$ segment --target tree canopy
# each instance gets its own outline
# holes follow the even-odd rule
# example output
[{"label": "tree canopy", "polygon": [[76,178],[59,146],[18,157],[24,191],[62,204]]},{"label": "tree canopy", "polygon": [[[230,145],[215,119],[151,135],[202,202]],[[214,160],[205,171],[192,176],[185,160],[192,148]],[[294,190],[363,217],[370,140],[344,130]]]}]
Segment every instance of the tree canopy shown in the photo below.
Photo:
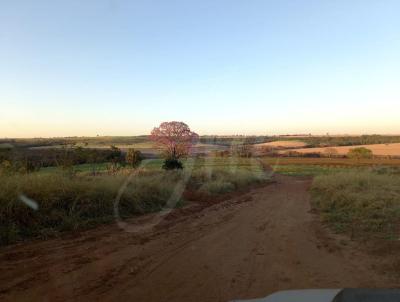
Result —
[{"label": "tree canopy", "polygon": [[151,139],[163,148],[165,155],[166,159],[170,159],[177,160],[182,157],[187,155],[194,144],[198,141],[199,137],[196,133],[191,131],[188,125],[182,122],[173,121],[171,122],[165,122],[161,123],[159,127],[154,128],[151,133]]},{"label": "tree canopy", "polygon": [[364,147],[358,147],[350,150],[347,155],[349,158],[362,159],[366,159],[371,158],[373,157],[373,153],[371,150]]}]

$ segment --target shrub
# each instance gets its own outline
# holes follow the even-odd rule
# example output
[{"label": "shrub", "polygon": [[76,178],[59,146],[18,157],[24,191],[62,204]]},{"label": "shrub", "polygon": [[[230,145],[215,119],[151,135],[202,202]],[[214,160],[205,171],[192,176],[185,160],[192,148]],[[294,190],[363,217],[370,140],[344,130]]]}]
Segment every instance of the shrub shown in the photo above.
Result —
[{"label": "shrub", "polygon": [[166,159],[163,164],[162,168],[165,170],[183,169],[183,165],[182,162],[177,159]]},{"label": "shrub", "polygon": [[356,147],[358,148],[351,149],[347,154],[347,155],[349,158],[358,159],[368,159],[373,158],[373,153],[371,150],[364,147]]},{"label": "shrub", "polygon": [[143,155],[142,154],[139,150],[132,149],[128,149],[125,159],[127,164],[131,166],[131,167],[135,167],[139,166],[139,165],[143,159]]},{"label": "shrub", "polygon": [[124,159],[123,156],[121,149],[113,145],[111,145],[110,148],[111,151],[107,159],[113,163],[115,163],[114,164],[123,162]]}]

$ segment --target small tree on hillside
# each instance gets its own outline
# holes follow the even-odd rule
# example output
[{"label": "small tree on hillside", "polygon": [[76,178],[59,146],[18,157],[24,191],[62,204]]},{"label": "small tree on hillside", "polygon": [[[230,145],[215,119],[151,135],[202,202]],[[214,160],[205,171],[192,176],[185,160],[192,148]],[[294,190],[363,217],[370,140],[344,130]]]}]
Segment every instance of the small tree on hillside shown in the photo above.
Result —
[{"label": "small tree on hillside", "polygon": [[137,167],[143,159],[142,153],[138,150],[137,150],[130,148],[132,149],[128,149],[125,157],[126,163],[132,167]]},{"label": "small tree on hillside", "polygon": [[163,168],[168,170],[171,169],[181,169],[183,168],[182,164],[180,160],[183,157],[188,155],[192,146],[197,142],[199,137],[196,133],[191,131],[188,125],[182,122],[173,121],[171,122],[165,122],[161,123],[159,127],[154,128],[151,133],[151,139],[163,148],[165,161],[164,162]]},{"label": "small tree on hillside", "polygon": [[359,160],[360,159],[368,159],[373,158],[373,153],[371,150],[364,147],[356,147],[358,148],[351,149],[347,154],[348,157],[351,158]]},{"label": "small tree on hillside", "polygon": [[108,167],[109,173],[115,173],[119,168],[119,164],[121,164],[123,162],[124,158],[123,158],[121,149],[113,145],[111,145],[110,148],[111,151],[108,157],[108,160],[110,160],[110,163]]},{"label": "small tree on hillside", "polygon": [[110,148],[110,154],[108,155],[108,159],[113,165],[117,165],[119,163],[123,162],[123,155],[121,149],[113,145],[111,145]]},{"label": "small tree on hillside", "polygon": [[330,147],[326,147],[324,151],[324,155],[325,155],[330,158],[337,156],[339,153],[336,148]]}]

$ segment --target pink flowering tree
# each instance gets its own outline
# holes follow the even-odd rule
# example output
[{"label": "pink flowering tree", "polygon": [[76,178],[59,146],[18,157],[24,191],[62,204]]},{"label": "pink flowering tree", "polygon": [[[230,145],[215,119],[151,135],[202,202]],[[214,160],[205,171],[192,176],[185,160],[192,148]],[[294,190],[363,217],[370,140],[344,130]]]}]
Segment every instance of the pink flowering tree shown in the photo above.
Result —
[{"label": "pink flowering tree", "polygon": [[[176,166],[179,161],[179,159],[189,154],[192,147],[198,140],[199,135],[191,131],[188,125],[182,122],[173,121],[171,122],[165,122],[161,123],[159,127],[154,128],[151,133],[151,139],[164,150],[164,154],[166,159],[164,166],[170,162],[174,162]],[[179,163],[177,167],[175,167],[173,163],[172,168],[180,168],[179,167]]]}]

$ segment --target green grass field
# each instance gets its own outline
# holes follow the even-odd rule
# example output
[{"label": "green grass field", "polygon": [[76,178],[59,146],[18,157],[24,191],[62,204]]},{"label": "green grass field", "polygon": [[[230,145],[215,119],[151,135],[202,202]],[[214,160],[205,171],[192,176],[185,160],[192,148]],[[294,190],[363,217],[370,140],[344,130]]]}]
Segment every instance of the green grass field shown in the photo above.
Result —
[{"label": "green grass field", "polygon": [[[237,158],[200,157],[200,158],[183,159],[183,164],[186,169],[198,170],[199,169],[222,169],[233,172],[241,170],[253,171],[256,173],[262,172],[262,167],[260,163],[257,159]],[[72,166],[75,173],[82,174],[86,174],[90,173],[94,170],[97,172],[107,172],[107,169],[110,163],[99,163],[95,164],[84,164]],[[140,167],[152,171],[162,171],[163,159],[147,159],[142,161]],[[44,174],[50,174],[60,172],[63,170],[59,167],[46,167],[39,170],[37,173]]]},{"label": "green grass field", "polygon": [[[230,171],[243,170],[250,170],[256,173],[262,170],[260,163],[261,162],[272,167],[274,172],[286,175],[299,176],[313,176],[330,174],[340,172],[344,172],[349,170],[360,171],[373,167],[388,166],[400,167],[400,160],[394,159],[373,159],[357,160],[342,158],[338,159],[320,158],[247,158],[229,157],[225,158],[217,157],[200,157],[191,159],[183,160],[183,163],[186,168],[193,169],[205,168],[210,169],[226,169]],[[98,164],[84,164],[74,166],[74,171],[79,174],[87,174],[94,171],[103,173],[107,171],[108,163],[100,163]],[[149,170],[161,170],[163,159],[147,159],[142,162],[141,166]],[[38,173],[44,174],[55,173],[62,170],[57,167],[49,167],[41,169]]]}]

